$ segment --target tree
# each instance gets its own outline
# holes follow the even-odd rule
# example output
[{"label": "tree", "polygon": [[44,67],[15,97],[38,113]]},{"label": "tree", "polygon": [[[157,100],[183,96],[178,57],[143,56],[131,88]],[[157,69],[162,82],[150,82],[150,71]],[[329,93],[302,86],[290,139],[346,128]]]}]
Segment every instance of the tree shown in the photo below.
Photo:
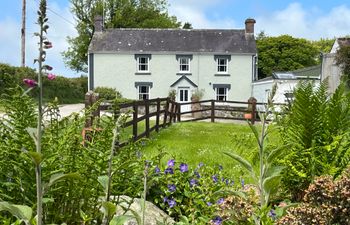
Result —
[{"label": "tree", "polygon": [[97,15],[104,15],[104,27],[107,28],[179,28],[181,24],[175,16],[169,16],[166,9],[167,4],[167,0],[71,0],[72,5],[71,9],[75,16],[77,21],[76,29],[78,33],[78,37],[68,37],[69,49],[63,53],[63,55],[66,65],[73,70],[87,72],[88,47],[94,32],[94,17]]},{"label": "tree", "polygon": [[182,28],[183,29],[193,29],[193,27],[191,23],[187,22],[185,22]]},{"label": "tree", "polygon": [[[336,54],[336,59],[335,57],[336,63],[341,69],[343,76],[346,80],[348,80],[350,79],[350,46],[346,46],[344,45],[339,48]],[[350,83],[347,81],[347,85],[349,88],[350,84]]]},{"label": "tree", "polygon": [[317,64],[317,58],[319,54],[318,49],[309,41],[305,39],[301,38],[295,38],[291,36],[287,35],[283,35],[276,37],[267,37],[263,32],[257,35],[257,47],[259,58],[258,64],[259,74],[259,78],[263,78],[272,75],[272,72],[279,71],[289,71],[299,69],[305,67],[312,66]]}]

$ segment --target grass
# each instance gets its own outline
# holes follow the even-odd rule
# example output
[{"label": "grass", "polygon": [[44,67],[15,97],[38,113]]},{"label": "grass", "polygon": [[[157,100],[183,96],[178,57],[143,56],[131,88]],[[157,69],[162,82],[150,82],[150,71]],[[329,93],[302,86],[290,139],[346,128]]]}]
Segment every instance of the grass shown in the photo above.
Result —
[{"label": "grass", "polygon": [[[197,166],[200,161],[207,165],[213,166],[222,165],[224,170],[236,176],[245,176],[246,172],[234,161],[229,157],[224,154],[224,152],[230,152],[237,153],[251,160],[256,159],[257,144],[253,134],[248,124],[217,123],[199,122],[188,122],[186,123],[176,123],[167,128],[162,130],[158,133],[153,133],[152,137],[145,147],[144,154],[148,158],[158,155],[161,148],[167,154],[163,159],[162,165],[165,165],[167,160],[175,157],[179,161],[187,163],[193,167]],[[272,133],[271,143],[275,145],[279,142],[278,134]],[[258,129],[262,126],[258,125]]]}]

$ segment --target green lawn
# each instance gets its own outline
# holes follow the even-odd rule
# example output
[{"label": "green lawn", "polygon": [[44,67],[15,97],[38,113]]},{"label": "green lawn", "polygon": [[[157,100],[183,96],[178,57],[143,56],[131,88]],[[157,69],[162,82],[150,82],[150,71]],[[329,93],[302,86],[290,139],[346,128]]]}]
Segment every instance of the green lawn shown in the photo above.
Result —
[{"label": "green lawn", "polygon": [[[163,160],[163,164],[170,158],[175,157],[179,161],[187,162],[191,166],[195,166],[199,163],[202,162],[208,165],[221,165],[231,173],[233,173],[238,176],[242,175],[242,170],[236,163],[227,156],[222,153],[225,152],[233,152],[241,154],[246,157],[253,159],[257,150],[257,145],[250,128],[247,124],[220,123],[198,122],[189,122],[185,123],[176,123],[165,129],[162,129],[158,134],[154,132],[149,142],[146,146],[144,152],[145,156],[149,158],[158,154],[160,148],[169,154]],[[275,144],[278,143],[278,138],[276,132],[272,135],[271,142]],[[262,128],[259,124],[257,128]]]}]

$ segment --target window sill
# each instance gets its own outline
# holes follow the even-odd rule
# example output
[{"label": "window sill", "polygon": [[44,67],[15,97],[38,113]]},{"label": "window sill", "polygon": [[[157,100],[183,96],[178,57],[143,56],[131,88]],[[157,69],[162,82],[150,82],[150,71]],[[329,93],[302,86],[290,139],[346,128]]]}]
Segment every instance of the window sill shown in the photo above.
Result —
[{"label": "window sill", "polygon": [[218,73],[214,74],[214,76],[232,76],[230,74],[224,73]]},{"label": "window sill", "polygon": [[180,76],[185,75],[192,75],[192,73],[188,72],[179,72],[175,74],[178,75],[182,75]]},{"label": "window sill", "polygon": [[136,72],[135,75],[151,75],[151,73],[149,72]]}]

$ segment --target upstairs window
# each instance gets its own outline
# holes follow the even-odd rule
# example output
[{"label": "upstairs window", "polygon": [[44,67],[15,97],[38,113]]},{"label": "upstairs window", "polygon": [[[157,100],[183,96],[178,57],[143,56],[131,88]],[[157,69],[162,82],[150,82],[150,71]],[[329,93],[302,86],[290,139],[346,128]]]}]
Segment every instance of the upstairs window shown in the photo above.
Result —
[{"label": "upstairs window", "polygon": [[183,72],[190,72],[190,58],[188,57],[180,57],[179,60],[179,65],[180,69],[179,67],[180,70],[178,71]]},{"label": "upstairs window", "polygon": [[138,72],[148,72],[149,70],[149,58],[147,57],[138,57]]},{"label": "upstairs window", "polygon": [[136,54],[135,57],[137,65],[137,72],[142,73],[146,73],[150,72],[150,63],[151,55],[149,54]]},{"label": "upstairs window", "polygon": [[225,73],[229,72],[227,70],[227,62],[228,60],[224,58],[218,58],[217,61],[217,72],[220,73]]},{"label": "upstairs window", "polygon": [[231,59],[231,55],[215,55],[214,58],[216,62],[217,67],[216,72],[219,74],[228,74],[228,63]]}]

